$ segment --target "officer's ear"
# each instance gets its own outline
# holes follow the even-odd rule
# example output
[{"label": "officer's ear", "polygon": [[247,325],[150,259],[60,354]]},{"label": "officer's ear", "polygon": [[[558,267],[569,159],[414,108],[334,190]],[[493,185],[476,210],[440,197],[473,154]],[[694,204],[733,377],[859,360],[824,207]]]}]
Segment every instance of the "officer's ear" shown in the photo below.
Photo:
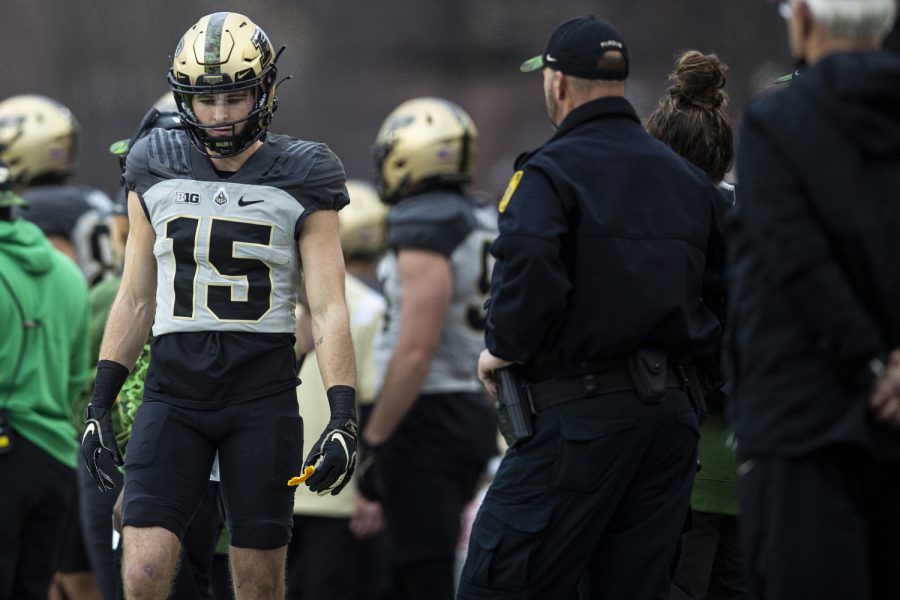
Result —
[{"label": "officer's ear", "polygon": [[557,103],[564,102],[570,95],[570,88],[569,84],[570,82],[567,76],[560,71],[554,70],[553,73],[553,77],[552,88],[555,99]]}]

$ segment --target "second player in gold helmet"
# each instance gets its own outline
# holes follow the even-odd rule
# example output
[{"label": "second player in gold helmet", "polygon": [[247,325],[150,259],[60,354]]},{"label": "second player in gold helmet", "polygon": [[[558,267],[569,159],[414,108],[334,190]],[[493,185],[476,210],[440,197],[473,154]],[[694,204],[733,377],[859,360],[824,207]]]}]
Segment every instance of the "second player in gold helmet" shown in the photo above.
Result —
[{"label": "second player in gold helmet", "polygon": [[439,98],[417,98],[402,103],[384,121],[373,146],[377,186],[384,202],[392,204],[411,194],[432,186],[454,186],[468,183],[471,179],[477,143],[477,130],[472,120],[466,112],[454,103]]},{"label": "second player in gold helmet", "polygon": [[341,232],[341,243],[343,254],[347,260],[358,258],[377,256],[387,248],[386,232],[388,208],[380,200],[376,191],[369,183],[359,180],[348,180],[346,184],[351,203],[338,213]]},{"label": "second player in gold helmet", "polygon": [[13,185],[20,188],[45,182],[56,182],[64,180],[75,172],[79,126],[73,114],[64,105],[48,97],[37,95],[18,95],[0,101],[0,158],[8,164]]},{"label": "second player in gold helmet", "polygon": [[185,130],[192,143],[204,153],[222,157],[237,155],[266,134],[277,106],[275,91],[277,71],[275,64],[277,57],[265,32],[244,15],[231,12],[219,12],[203,17],[183,35],[176,49],[173,64],[168,77]]}]

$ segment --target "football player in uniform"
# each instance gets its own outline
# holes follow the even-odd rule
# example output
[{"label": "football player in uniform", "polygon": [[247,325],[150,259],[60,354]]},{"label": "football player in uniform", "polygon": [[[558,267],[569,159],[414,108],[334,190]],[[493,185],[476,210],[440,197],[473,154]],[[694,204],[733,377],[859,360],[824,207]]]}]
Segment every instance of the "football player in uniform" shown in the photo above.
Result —
[{"label": "football player in uniform", "polygon": [[372,185],[367,182],[359,180],[348,180],[347,187],[352,203],[340,213],[341,233],[341,243],[347,272],[378,292],[383,293],[378,279],[377,266],[386,249],[387,217],[388,208],[380,199],[378,193]]},{"label": "football player in uniform", "polygon": [[[376,536],[382,529],[383,518],[380,505],[359,495],[355,483],[350,484],[339,496],[319,496],[300,489],[294,497],[294,533],[288,549],[287,578],[287,599],[326,598],[333,600],[361,600],[365,598],[382,598],[385,562],[382,536]],[[347,183],[350,200],[348,207],[340,211],[341,244],[346,266],[346,295],[357,368],[357,399],[361,425],[377,394],[374,353],[376,336],[381,327],[386,306],[384,297],[352,272],[366,274],[365,265],[382,254],[386,246],[386,228],[387,210],[370,184],[350,179]],[[304,384],[297,395],[303,411],[304,434],[314,437],[329,420],[306,305],[298,303],[298,352],[303,358],[299,375]],[[334,561],[334,555],[343,557],[341,561]]]},{"label": "football player in uniform", "polygon": [[10,167],[14,184],[28,203],[28,209],[21,212],[20,216],[38,225],[53,244],[77,263],[91,286],[113,275],[115,262],[112,253],[110,235],[111,200],[105,193],[92,187],[67,183],[75,172],[79,124],[69,109],[55,100],[40,95],[19,95],[0,102],[0,151]]},{"label": "football player in uniform", "polygon": [[395,593],[404,598],[449,599],[453,597],[455,548],[459,536],[461,511],[472,496],[489,457],[496,453],[496,419],[479,386],[474,370],[483,335],[485,302],[491,273],[488,246],[496,235],[496,216],[463,190],[471,177],[477,139],[475,124],[459,106],[437,98],[419,98],[403,103],[385,119],[374,145],[377,184],[383,201],[390,205],[388,220],[388,251],[379,268],[389,308],[375,354],[381,379],[379,396],[363,437],[375,460],[361,482],[364,494],[382,500],[390,546]]},{"label": "football player in uniform", "polygon": [[[144,382],[144,401],[136,413],[127,455],[122,513],[124,544],[123,579],[128,598],[167,598],[181,539],[204,492],[218,452],[222,495],[230,532],[231,573],[237,599],[283,598],[285,549],[291,536],[293,491],[287,482],[302,470],[309,488],[319,493],[338,493],[350,480],[356,457],[355,366],[344,294],[344,267],[340,249],[337,211],[348,202],[342,163],[325,145],[268,133],[276,102],[277,57],[264,31],[242,14],[224,12],[203,16],[178,42],[168,79],[182,120],[182,130],[155,129],[128,151],[125,178],[128,194],[129,231],[122,282],[106,326],[82,450],[98,485],[109,483],[95,460],[105,450],[120,464],[109,409],[153,326],[152,357]],[[294,353],[295,306],[302,266],[319,364],[332,416],[304,464],[302,453],[302,426],[295,393],[297,381]]]},{"label": "football player in uniform", "polygon": [[[121,568],[121,538],[116,549],[110,546],[113,525],[110,521],[110,513],[116,513],[113,520],[120,521],[121,489],[123,475],[107,454],[100,454],[100,467],[119,490],[119,497],[99,489],[81,459],[82,466],[78,471],[82,527],[86,548],[104,598],[122,597]],[[212,597],[210,590],[210,560],[221,523],[217,500],[217,484],[210,483],[210,488],[194,515],[182,541],[184,552],[171,590],[175,598],[204,600]],[[118,445],[124,455],[135,413],[143,399],[144,376],[150,361],[150,343],[149,339],[119,394],[112,410]],[[171,93],[167,93],[150,108],[131,137],[112,143],[110,153],[117,157],[123,174],[128,150],[155,128],[173,129],[180,128],[180,119]],[[99,283],[90,289],[91,321],[90,339],[92,364],[95,370],[105,323],[122,280],[118,276]],[[123,185],[116,196],[112,227],[113,253],[120,270],[128,231],[126,192]]]}]

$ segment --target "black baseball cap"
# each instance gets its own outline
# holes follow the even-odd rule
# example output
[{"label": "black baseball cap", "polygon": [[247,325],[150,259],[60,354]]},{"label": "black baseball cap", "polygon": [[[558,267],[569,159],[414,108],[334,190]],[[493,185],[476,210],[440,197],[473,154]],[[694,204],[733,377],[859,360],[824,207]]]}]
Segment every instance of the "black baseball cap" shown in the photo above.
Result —
[{"label": "black baseball cap", "polygon": [[[628,58],[627,51],[623,38],[611,24],[595,16],[591,15],[574,18],[566,21],[557,27],[550,37],[545,52],[526,61],[520,67],[521,72],[531,72],[547,67],[575,77],[587,79],[614,80],[625,80],[628,74]],[[605,54],[611,51],[620,52],[625,59],[624,69],[617,70],[599,69],[598,64]]]}]

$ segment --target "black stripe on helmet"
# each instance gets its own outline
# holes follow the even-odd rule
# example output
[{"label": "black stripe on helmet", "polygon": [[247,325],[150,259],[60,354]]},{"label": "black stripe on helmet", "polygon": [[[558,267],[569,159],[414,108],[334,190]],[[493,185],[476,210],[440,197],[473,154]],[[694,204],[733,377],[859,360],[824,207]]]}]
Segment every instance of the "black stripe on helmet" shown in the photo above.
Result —
[{"label": "black stripe on helmet", "polygon": [[221,44],[224,25],[226,19],[230,13],[224,12],[211,14],[207,27],[204,43],[204,64],[206,73],[218,73],[221,62]]}]

